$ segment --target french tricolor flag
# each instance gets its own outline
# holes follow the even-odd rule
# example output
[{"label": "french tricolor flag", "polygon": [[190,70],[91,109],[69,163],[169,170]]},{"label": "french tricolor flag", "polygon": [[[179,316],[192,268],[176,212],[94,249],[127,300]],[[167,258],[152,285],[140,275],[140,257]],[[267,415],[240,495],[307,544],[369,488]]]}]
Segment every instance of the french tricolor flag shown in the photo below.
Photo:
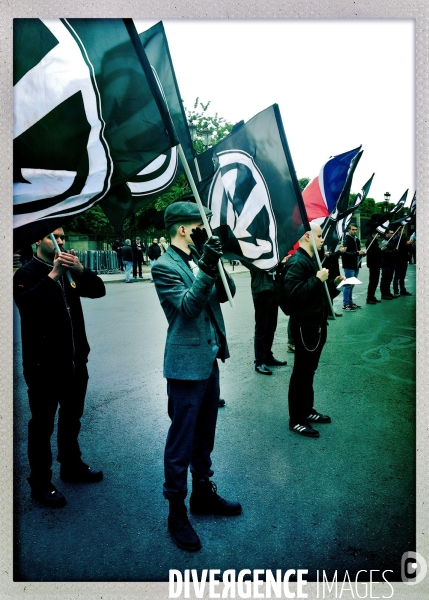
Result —
[{"label": "french tricolor flag", "polygon": [[360,147],[329,159],[322,167],[318,177],[312,180],[303,191],[302,195],[309,221],[328,217],[335,208],[345,185],[348,173],[354,159],[362,148]]}]

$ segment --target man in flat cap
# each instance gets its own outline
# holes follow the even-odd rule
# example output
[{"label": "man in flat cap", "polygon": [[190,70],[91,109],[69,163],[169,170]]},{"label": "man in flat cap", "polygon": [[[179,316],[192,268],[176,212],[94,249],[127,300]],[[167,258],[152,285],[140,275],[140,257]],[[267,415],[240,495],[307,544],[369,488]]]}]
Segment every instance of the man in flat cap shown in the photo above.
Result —
[{"label": "man in flat cap", "polygon": [[[192,492],[190,498],[190,513],[197,514],[237,515],[241,513],[241,504],[223,499],[217,494],[216,486],[210,479],[213,474],[211,456],[213,450],[219,399],[219,373],[217,357],[224,361],[229,356],[224,323],[219,303],[228,300],[221,280],[218,276],[218,263],[223,253],[219,238],[215,236],[207,237],[198,206],[192,202],[178,201],[167,207],[164,216],[165,226],[169,231],[171,243],[167,250],[156,262],[151,271],[161,305],[168,321],[168,327],[164,358],[164,375],[167,379],[168,409],[171,423],[166,442],[164,458],[165,479],[163,494],[169,502],[168,528],[176,544],[183,549],[194,552],[202,547],[199,538],[188,519],[186,506],[188,466],[192,475]],[[226,273],[231,294],[235,295],[235,283]],[[204,208],[207,218],[213,213]]]}]

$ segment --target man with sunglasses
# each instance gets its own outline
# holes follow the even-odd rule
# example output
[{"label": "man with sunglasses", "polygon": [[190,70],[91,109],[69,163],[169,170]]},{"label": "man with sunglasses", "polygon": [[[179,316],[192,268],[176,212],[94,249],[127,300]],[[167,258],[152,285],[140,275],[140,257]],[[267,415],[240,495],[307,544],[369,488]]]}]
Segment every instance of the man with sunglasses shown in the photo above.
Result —
[{"label": "man with sunglasses", "polygon": [[[28,427],[28,453],[30,468],[28,480],[33,498],[45,506],[59,508],[66,504],[65,496],[52,484],[52,457],[50,441],[54,428],[55,416],[59,405],[58,420],[58,457],[61,479],[72,482],[87,483],[99,481],[103,478],[102,472],[92,468],[82,461],[78,440],[88,380],[87,361],[90,349],[86,336],[80,297],[99,298],[105,295],[105,286],[100,278],[82,265],[72,249],[70,253],[64,252],[64,230],[58,227],[53,233],[60,250],[59,256],[49,235],[35,242],[37,250],[31,261],[15,273],[13,285],[14,296],[21,318],[22,353],[24,377],[27,384],[31,416]],[[72,275],[73,287],[65,275],[67,271]]]}]

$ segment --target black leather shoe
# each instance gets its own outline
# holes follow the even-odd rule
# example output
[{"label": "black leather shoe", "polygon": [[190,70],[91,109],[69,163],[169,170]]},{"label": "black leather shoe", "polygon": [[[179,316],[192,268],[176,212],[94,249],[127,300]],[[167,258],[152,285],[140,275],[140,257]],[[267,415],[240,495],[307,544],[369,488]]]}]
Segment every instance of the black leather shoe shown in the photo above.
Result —
[{"label": "black leather shoe", "polygon": [[31,497],[38,502],[47,507],[52,508],[60,508],[66,506],[66,499],[63,494],[56,489],[52,484],[49,484],[45,486],[35,486],[31,488]]},{"label": "black leather shoe", "polygon": [[201,543],[197,534],[190,523],[186,514],[182,515],[170,515],[168,517],[168,529],[171,534],[176,545],[182,549],[192,552],[197,551],[201,548]]},{"label": "black leather shoe", "polygon": [[214,514],[226,516],[233,516],[241,514],[242,508],[240,502],[229,501],[221,497],[217,494],[217,489],[216,484],[208,479],[203,479],[198,482],[193,481],[193,486],[190,498],[190,510],[191,514]]},{"label": "black leather shoe", "polygon": [[366,300],[366,303],[369,304],[373,305],[377,304],[377,301],[372,299]]},{"label": "black leather shoe", "polygon": [[390,300],[394,298],[394,296],[392,295],[383,295],[381,296],[382,300]]},{"label": "black leather shoe", "polygon": [[255,371],[256,371],[261,374],[266,375],[272,375],[272,371],[264,364],[260,364],[262,365],[255,365]]},{"label": "black leather shoe", "polygon": [[88,465],[82,462],[77,465],[70,466],[66,466],[62,465],[60,469],[60,478],[65,481],[73,482],[78,483],[89,483],[98,482],[103,479],[103,474],[101,470],[97,470],[92,468]]},{"label": "black leather shoe", "polygon": [[274,357],[273,357],[266,362],[266,366],[276,367],[277,366],[285,366],[287,365],[287,361],[281,361],[277,359]]},{"label": "black leather shoe", "polygon": [[406,290],[402,291],[400,293],[401,296],[412,296],[412,293],[411,293]]},{"label": "black leather shoe", "polygon": [[225,400],[223,399],[219,399],[219,403],[218,404],[219,408],[224,407],[225,405]]}]

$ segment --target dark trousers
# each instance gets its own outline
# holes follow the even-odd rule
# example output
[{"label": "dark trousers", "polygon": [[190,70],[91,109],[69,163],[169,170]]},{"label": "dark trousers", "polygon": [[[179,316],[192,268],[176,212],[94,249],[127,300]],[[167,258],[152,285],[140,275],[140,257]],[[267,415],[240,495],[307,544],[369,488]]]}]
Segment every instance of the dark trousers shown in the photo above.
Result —
[{"label": "dark trousers", "polygon": [[213,475],[211,468],[211,455],[214,445],[215,433],[219,400],[219,369],[215,359],[210,377],[205,380],[187,380],[167,379],[168,407],[168,412],[171,422],[167,437],[164,455],[164,462],[165,480],[163,492],[165,498],[185,498],[187,494],[187,476],[189,467],[194,477],[199,478]]},{"label": "dark trousers", "polygon": [[255,329],[254,342],[255,364],[260,365],[265,363],[273,357],[272,348],[275,333],[277,325],[278,315],[278,305],[275,299],[273,291],[265,290],[253,295],[253,300],[255,311]]},{"label": "dark trousers", "polygon": [[397,293],[406,291],[405,284],[404,283],[408,266],[408,260],[403,259],[396,265],[394,274],[393,283],[393,287],[394,293]]},{"label": "dark trousers", "polygon": [[29,381],[28,395],[31,414],[31,418],[28,425],[28,455],[31,472],[29,480],[31,485],[43,485],[50,482],[52,477],[52,456],[50,440],[53,432],[56,412],[59,405],[57,433],[58,453],[58,462],[71,465],[80,461],[81,452],[78,441],[78,437],[80,430],[88,379],[88,374],[86,364],[76,368],[75,372],[69,378],[56,381],[53,379],[33,382]]},{"label": "dark trousers", "polygon": [[314,398],[314,393],[313,386],[314,376],[318,366],[320,357],[327,338],[327,327],[324,323],[320,328],[316,327],[301,327],[296,325],[291,318],[291,330],[295,344],[294,364],[289,385],[288,398],[290,425],[293,426],[299,423],[304,424],[306,419],[313,410]]},{"label": "dark trousers", "polygon": [[142,275],[142,256],[138,256],[133,258],[133,277],[137,277],[137,271],[141,279]]},{"label": "dark trousers", "polygon": [[382,266],[381,271],[381,275],[380,290],[382,295],[391,295],[391,291],[390,288],[394,273],[395,266]]},{"label": "dark trousers", "polygon": [[380,278],[380,267],[373,267],[369,269],[369,280],[367,292],[367,300],[373,300],[375,297],[376,290],[378,286]]}]

